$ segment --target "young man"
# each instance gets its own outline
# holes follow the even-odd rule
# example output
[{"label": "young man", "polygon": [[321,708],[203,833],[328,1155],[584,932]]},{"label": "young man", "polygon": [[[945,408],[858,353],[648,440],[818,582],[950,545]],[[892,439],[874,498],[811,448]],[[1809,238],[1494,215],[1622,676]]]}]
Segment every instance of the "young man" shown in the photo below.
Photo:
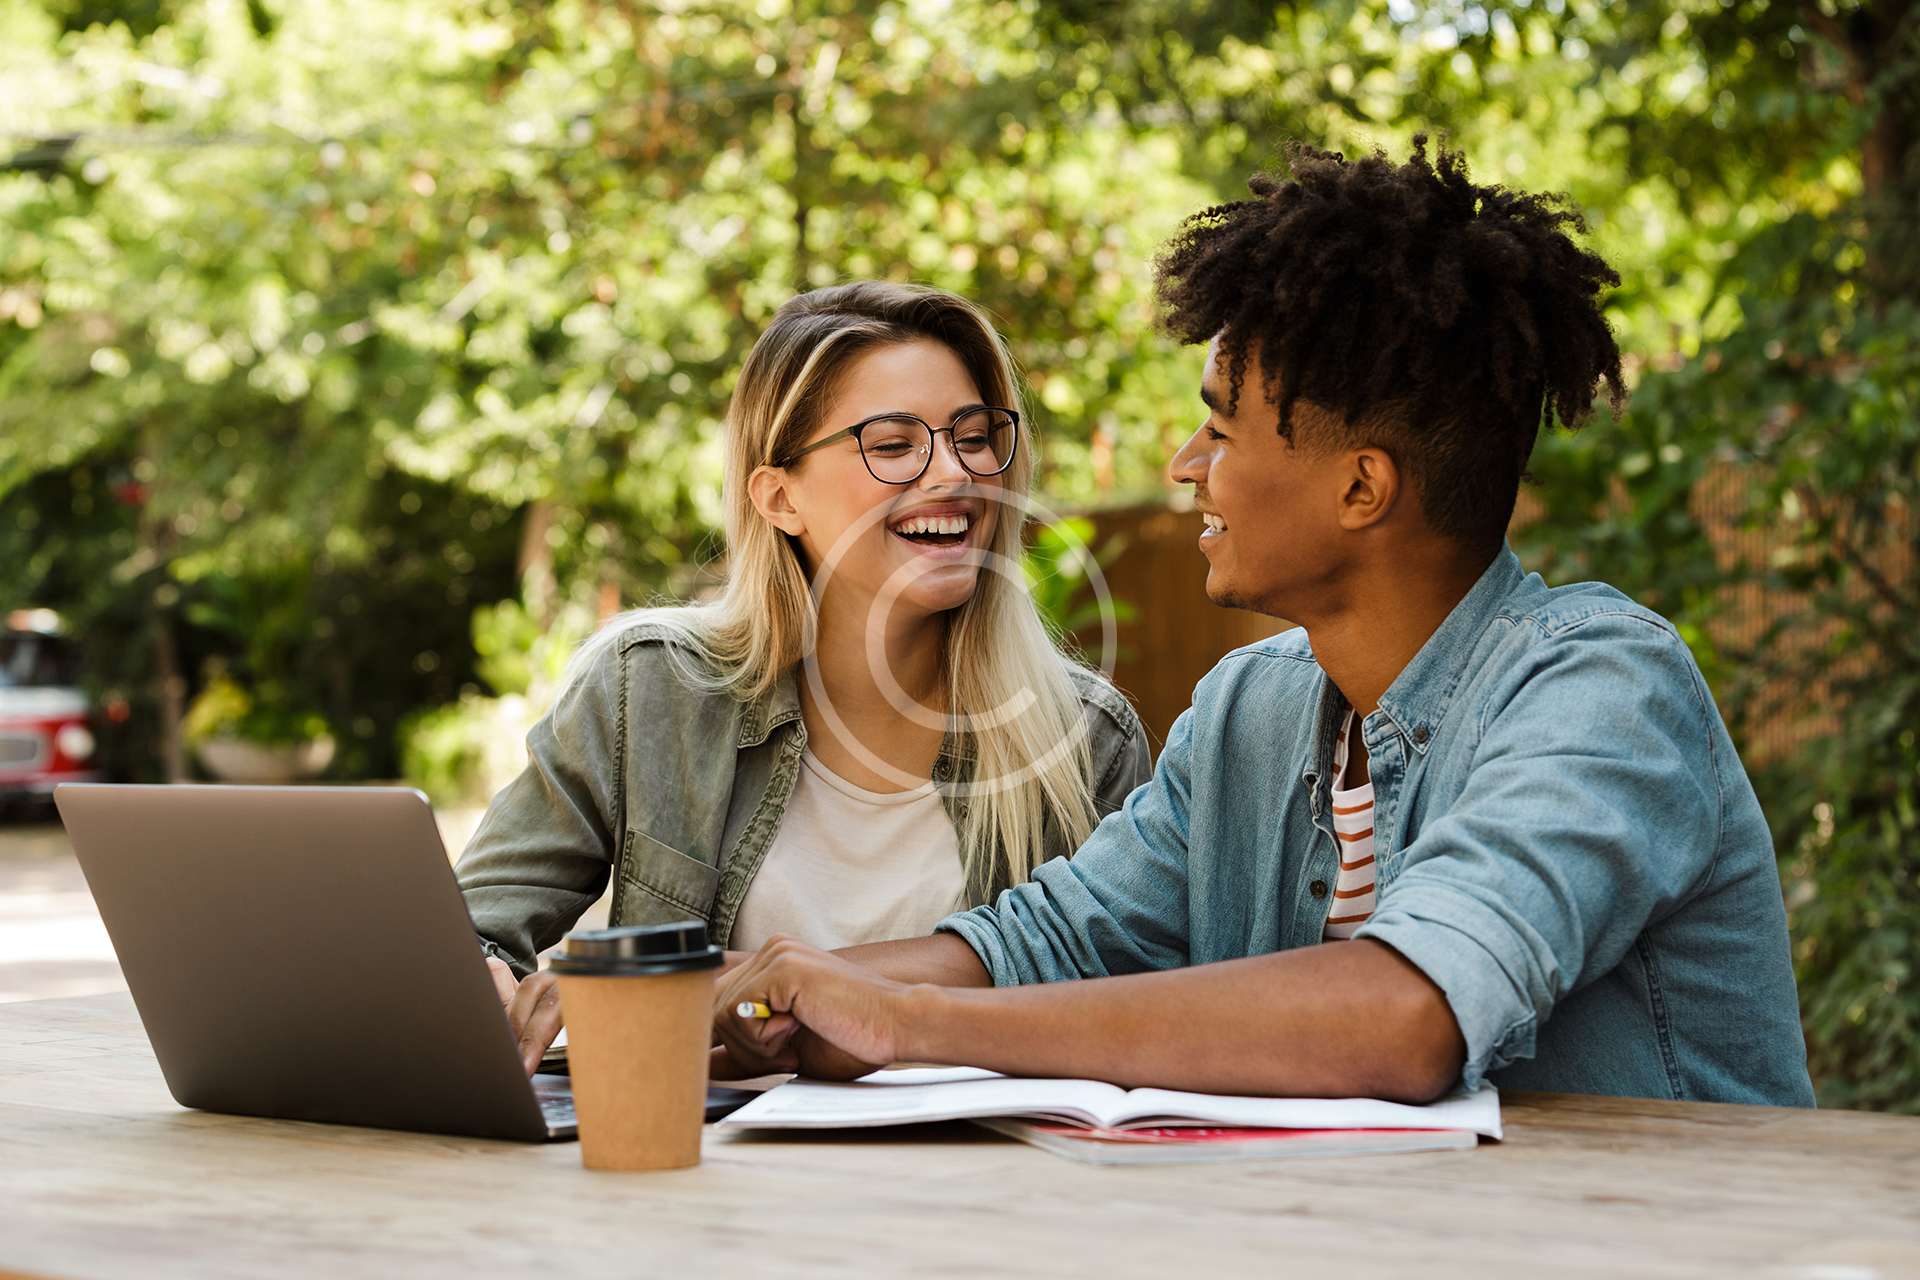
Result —
[{"label": "young man", "polygon": [[[1173,729],[1154,776],[1074,855],[925,938],[829,954],[777,939],[722,981],[715,1071],[791,1069],[844,1077],[898,1059],[1219,1092],[1431,1099],[1461,1084],[1809,1106],[1811,1101],[1779,883],[1767,825],[1695,662],[1669,623],[1605,585],[1548,586],[1523,571],[1503,538],[1540,422],[1581,423],[1600,383],[1620,405],[1619,357],[1597,297],[1619,277],[1566,235],[1581,219],[1548,199],[1472,184],[1457,154],[1428,161],[1423,138],[1405,165],[1295,149],[1290,180],[1256,177],[1253,197],[1193,217],[1160,262],[1160,297],[1175,335],[1211,343],[1201,392],[1209,416],[1172,460],[1173,478],[1195,486],[1210,598],[1302,624],[1222,660]],[[739,1000],[764,1000],[777,1015],[758,1022],[733,1016]]]}]

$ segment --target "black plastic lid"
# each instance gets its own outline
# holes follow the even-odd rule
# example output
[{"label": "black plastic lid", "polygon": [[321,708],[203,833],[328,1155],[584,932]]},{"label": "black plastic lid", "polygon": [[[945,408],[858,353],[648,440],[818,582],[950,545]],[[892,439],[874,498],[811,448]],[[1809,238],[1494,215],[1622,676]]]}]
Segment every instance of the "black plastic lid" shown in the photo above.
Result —
[{"label": "black plastic lid", "polygon": [[658,974],[719,967],[723,960],[723,950],[709,943],[705,922],[684,921],[668,924],[620,927],[567,933],[562,951],[551,956],[550,969],[556,973],[582,975]]}]

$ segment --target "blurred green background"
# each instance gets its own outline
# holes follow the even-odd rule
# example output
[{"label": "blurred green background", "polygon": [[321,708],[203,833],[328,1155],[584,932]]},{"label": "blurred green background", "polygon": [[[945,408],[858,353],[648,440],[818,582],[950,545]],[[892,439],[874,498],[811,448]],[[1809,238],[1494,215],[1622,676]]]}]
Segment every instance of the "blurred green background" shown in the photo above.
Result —
[{"label": "blurred green background", "polygon": [[[772,310],[796,290],[859,275],[914,279],[956,289],[993,309],[1028,376],[1048,503],[1083,513],[1164,501],[1163,460],[1194,421],[1199,355],[1153,333],[1151,255],[1185,213],[1237,195],[1287,138],[1402,155],[1414,131],[1436,131],[1467,152],[1478,179],[1569,192],[1626,282],[1611,301],[1635,396],[1625,417],[1543,442],[1514,539],[1551,581],[1603,576],[1678,621],[1712,680],[1776,828],[1816,1079],[1826,1104],[1919,1111],[1920,589],[1913,573],[1920,457],[1920,8],[1911,0],[1261,4],[1251,0],[561,3],[466,0],[160,0],[131,4],[0,1],[0,607],[53,607],[80,643],[90,689],[126,714],[104,738],[117,777],[188,777],[196,741],[333,741],[329,777],[417,779],[443,798],[483,791],[519,761],[519,738],[572,644],[613,607],[697,591],[717,543],[720,420],[738,363]],[[1068,620],[1086,608],[1057,539],[1037,554],[1047,604]]]}]

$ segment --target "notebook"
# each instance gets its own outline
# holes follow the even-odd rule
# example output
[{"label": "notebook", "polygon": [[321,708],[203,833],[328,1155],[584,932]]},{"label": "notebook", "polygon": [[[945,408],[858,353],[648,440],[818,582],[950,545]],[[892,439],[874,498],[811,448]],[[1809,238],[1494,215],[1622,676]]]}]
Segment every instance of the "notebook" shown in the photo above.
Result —
[{"label": "notebook", "polygon": [[[1449,1133],[1425,1145],[1465,1146],[1483,1136],[1498,1141],[1502,1134],[1497,1092],[1491,1085],[1420,1107],[1379,1100],[1245,1097],[1151,1089],[1126,1090],[1100,1081],[1008,1077],[976,1068],[912,1068],[881,1071],[846,1084],[796,1079],[764,1093],[721,1123],[724,1130],[858,1128],[952,1120],[1004,1120],[996,1129],[1059,1150],[1057,1139],[1076,1131],[1111,1140],[1114,1135],[1184,1129],[1227,1130],[1402,1131],[1392,1139],[1354,1138],[1345,1141],[1348,1148],[1374,1141],[1400,1151],[1421,1140],[1421,1133]],[[1275,1147],[1289,1140],[1280,1135],[1267,1135]],[[1322,1137],[1322,1149],[1338,1145]]]},{"label": "notebook", "polygon": [[1477,1146],[1477,1133],[1460,1129],[1322,1129],[1175,1127],[1116,1130],[1007,1119],[978,1119],[972,1123],[1078,1162],[1093,1165],[1146,1165],[1254,1161],[1467,1149]]}]

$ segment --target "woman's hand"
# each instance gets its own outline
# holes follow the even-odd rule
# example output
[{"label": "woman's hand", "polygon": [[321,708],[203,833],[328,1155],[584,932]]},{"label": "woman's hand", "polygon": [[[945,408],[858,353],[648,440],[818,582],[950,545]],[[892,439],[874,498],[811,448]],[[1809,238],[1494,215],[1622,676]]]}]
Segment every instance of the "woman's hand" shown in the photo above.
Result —
[{"label": "woman's hand", "polygon": [[[777,935],[747,962],[730,971],[716,988],[715,1033],[723,1051],[715,1053],[712,1068],[715,1076],[749,1076],[791,1071],[826,1079],[854,1079],[900,1058],[907,997],[913,989],[837,956]],[[768,1019],[739,1018],[735,1007],[750,1000],[766,1004],[775,1013]]]},{"label": "woman's hand", "polygon": [[487,956],[486,963],[516,1040],[522,1063],[529,1076],[535,1074],[545,1053],[558,1034],[563,1024],[557,979],[548,971],[537,971],[523,981],[516,980],[511,968],[495,956]]}]

